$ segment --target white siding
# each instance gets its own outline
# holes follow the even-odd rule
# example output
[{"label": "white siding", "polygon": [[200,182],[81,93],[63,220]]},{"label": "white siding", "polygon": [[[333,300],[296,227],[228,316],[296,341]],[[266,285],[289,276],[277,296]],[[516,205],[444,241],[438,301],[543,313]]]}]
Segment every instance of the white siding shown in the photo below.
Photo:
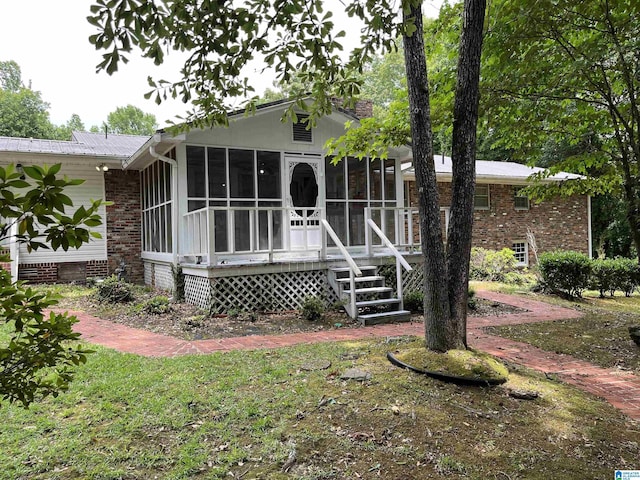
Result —
[{"label": "white siding", "polygon": [[[100,162],[96,159],[67,159],[49,155],[27,155],[16,155],[7,160],[13,163],[51,165],[61,162],[62,166],[59,176],[65,175],[70,179],[80,178],[86,181],[81,185],[68,187],[65,192],[71,199],[73,203],[73,208],[67,208],[66,213],[70,215],[80,205],[89,206],[91,199],[105,199],[103,172],[96,171],[95,166]],[[42,249],[28,253],[26,247],[20,246],[19,259],[20,264],[60,262],[75,262],[107,259],[106,248],[106,214],[105,207],[101,206],[99,212],[103,219],[103,224],[93,229],[102,235],[102,239],[91,239],[89,243],[84,245],[79,249],[70,249],[66,252],[61,249],[55,252],[50,249]],[[4,158],[0,161],[1,165],[8,163]]]}]

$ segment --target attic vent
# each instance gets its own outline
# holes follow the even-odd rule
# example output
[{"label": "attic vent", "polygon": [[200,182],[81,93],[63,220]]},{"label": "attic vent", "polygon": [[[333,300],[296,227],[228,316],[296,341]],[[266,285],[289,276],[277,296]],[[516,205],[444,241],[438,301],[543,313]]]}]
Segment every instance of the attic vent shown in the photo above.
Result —
[{"label": "attic vent", "polygon": [[293,141],[298,142],[313,143],[312,129],[307,129],[307,123],[308,115],[297,114],[297,122],[293,123],[292,129],[293,131]]}]

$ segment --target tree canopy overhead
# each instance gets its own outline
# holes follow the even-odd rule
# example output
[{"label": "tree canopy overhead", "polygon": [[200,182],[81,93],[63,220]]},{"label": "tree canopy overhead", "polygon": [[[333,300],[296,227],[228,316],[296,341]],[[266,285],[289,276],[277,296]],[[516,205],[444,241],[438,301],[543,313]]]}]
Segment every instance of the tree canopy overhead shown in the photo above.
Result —
[{"label": "tree canopy overhead", "polygon": [[498,132],[497,142],[528,158],[542,158],[549,143],[566,146],[564,151],[571,153],[551,167],[551,174],[561,169],[585,174],[588,179],[570,187],[588,193],[618,192],[625,201],[628,220],[637,250],[640,256],[640,83],[638,56],[640,49],[640,3],[628,0],[590,0],[579,2],[568,0],[501,0],[494,3],[487,41],[483,80],[487,96],[485,115],[490,115]]},{"label": "tree canopy overhead", "polygon": [[[422,0],[390,1],[351,0],[342,5],[348,15],[363,23],[360,45],[343,58],[341,39],[346,33],[337,29],[322,0],[250,0],[240,3],[205,0],[96,0],[88,20],[99,31],[89,39],[98,48],[106,51],[97,69],[114,73],[135,48],[158,64],[163,62],[166,50],[186,51],[187,58],[176,82],[148,79],[158,102],[169,97],[190,101],[196,109],[188,113],[180,128],[207,128],[217,124],[226,124],[230,99],[249,96],[253,90],[250,80],[242,71],[248,62],[260,58],[266,67],[275,69],[277,84],[288,84],[294,75],[305,91],[296,91],[288,114],[295,118],[295,107],[309,111],[312,123],[317,116],[331,113],[334,97],[342,98],[346,106],[353,106],[361,90],[362,72],[377,52],[396,50],[396,38],[402,37],[407,79],[413,158],[418,185],[423,252],[428,252],[424,262],[426,343],[430,349],[442,351],[466,346],[466,313],[469,260],[471,245],[479,69],[486,0],[465,0],[452,122],[453,189],[456,200],[452,206],[448,246],[443,245],[433,152],[431,117],[422,24]],[[255,108],[255,97],[246,104],[248,113]]]}]

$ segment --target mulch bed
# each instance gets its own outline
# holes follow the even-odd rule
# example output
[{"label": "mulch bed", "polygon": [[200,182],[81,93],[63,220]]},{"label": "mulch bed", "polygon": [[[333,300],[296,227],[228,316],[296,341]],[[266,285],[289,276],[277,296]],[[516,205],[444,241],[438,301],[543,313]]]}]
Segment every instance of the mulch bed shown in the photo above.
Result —
[{"label": "mulch bed", "polygon": [[[125,325],[187,340],[215,338],[226,338],[253,335],[277,335],[319,331],[340,328],[360,328],[360,323],[348,317],[344,311],[327,310],[322,319],[313,322],[305,320],[299,311],[275,312],[252,312],[235,315],[219,315],[209,316],[207,312],[193,305],[182,303],[172,303],[169,312],[161,314],[149,314],[140,307],[146,301],[156,296],[159,292],[145,292],[137,295],[135,303],[121,304],[109,304],[100,302],[92,296],[73,299],[63,299],[60,303],[61,307],[75,310],[79,310],[103,319],[120,323]],[[525,311],[505,304],[476,298],[476,309],[469,312],[470,316],[484,316],[517,313]],[[422,322],[422,315],[412,315],[412,321]]]}]

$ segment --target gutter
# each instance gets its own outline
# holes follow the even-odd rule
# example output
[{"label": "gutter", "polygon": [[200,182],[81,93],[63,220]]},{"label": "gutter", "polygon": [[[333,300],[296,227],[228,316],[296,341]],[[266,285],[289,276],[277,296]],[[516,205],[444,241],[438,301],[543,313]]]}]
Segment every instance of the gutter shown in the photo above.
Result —
[{"label": "gutter", "polygon": [[155,149],[156,145],[160,142],[161,136],[155,134],[152,138],[153,142],[149,147],[149,154],[155,159],[167,163],[171,165],[171,175],[172,207],[171,211],[172,225],[172,253],[173,257],[172,261],[173,265],[178,266],[178,250],[179,246],[178,229],[178,165],[176,160],[170,158],[160,154]]}]

